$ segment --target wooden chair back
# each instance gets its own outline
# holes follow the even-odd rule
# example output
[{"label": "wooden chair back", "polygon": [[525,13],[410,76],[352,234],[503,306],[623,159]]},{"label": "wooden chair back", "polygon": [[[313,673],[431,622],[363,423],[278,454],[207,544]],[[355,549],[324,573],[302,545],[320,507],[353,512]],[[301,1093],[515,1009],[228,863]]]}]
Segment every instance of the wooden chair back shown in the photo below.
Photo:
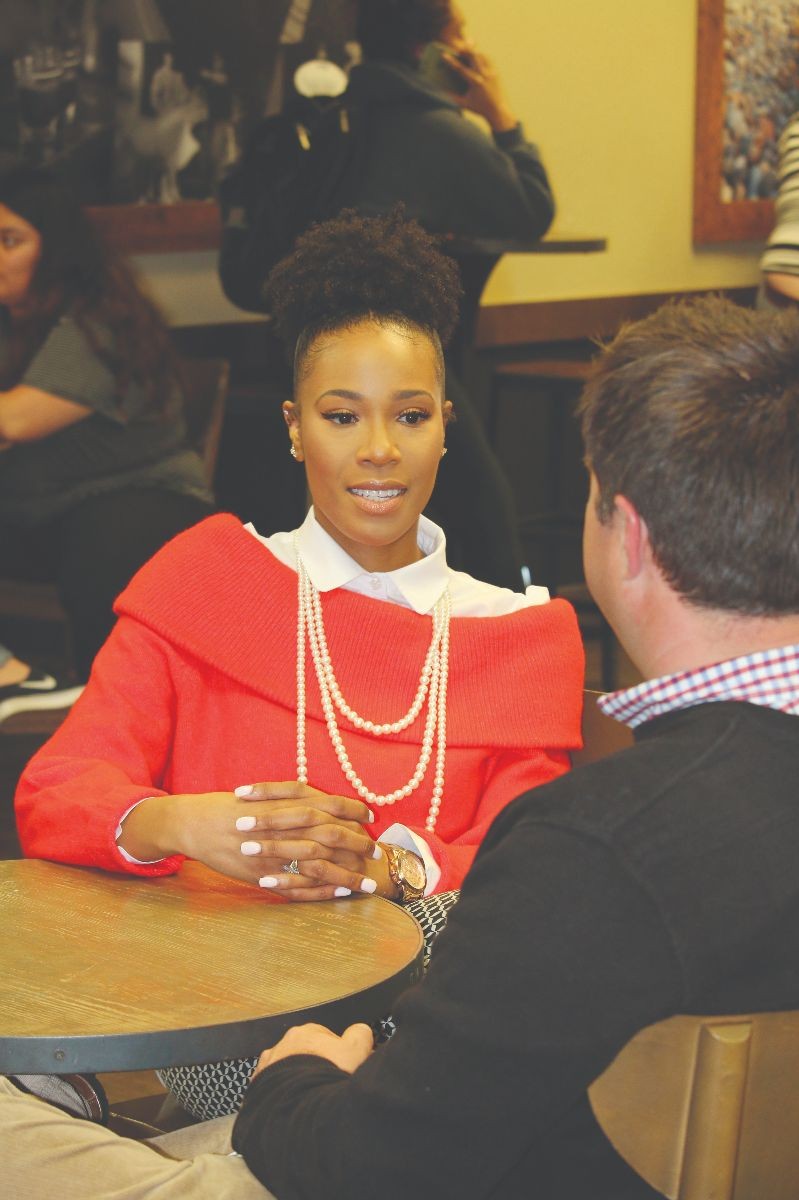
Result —
[{"label": "wooden chair back", "polygon": [[626,749],[633,745],[633,735],[629,728],[612,718],[605,715],[597,705],[597,700],[603,693],[585,689],[583,704],[582,727],[583,746],[581,750],[572,752],[572,762],[574,766],[583,765],[605,757],[620,750]]},{"label": "wooden chair back", "polygon": [[796,1200],[799,1192],[799,1011],[736,1016],[708,1017],[678,1016],[644,1029],[633,1038],[590,1089],[589,1096],[597,1120],[619,1154],[654,1188],[672,1200]]}]

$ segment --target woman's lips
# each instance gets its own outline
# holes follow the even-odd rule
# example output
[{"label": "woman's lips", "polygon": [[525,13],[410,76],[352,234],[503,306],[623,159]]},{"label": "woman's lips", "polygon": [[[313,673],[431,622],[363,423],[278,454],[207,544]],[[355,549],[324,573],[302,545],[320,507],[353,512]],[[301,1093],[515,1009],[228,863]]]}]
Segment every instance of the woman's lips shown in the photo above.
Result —
[{"label": "woman's lips", "polygon": [[407,490],[404,486],[364,486],[352,487],[347,489],[362,510],[373,515],[383,515],[391,513],[399,507]]}]

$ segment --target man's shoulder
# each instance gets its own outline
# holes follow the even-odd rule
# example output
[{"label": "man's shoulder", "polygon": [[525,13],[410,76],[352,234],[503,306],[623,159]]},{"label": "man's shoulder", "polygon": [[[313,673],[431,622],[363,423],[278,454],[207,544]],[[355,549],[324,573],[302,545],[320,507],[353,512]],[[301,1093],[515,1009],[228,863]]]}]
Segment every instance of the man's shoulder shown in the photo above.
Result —
[{"label": "man's shoulder", "polygon": [[650,845],[653,836],[662,844],[678,841],[688,829],[696,831],[717,821],[747,826],[751,812],[782,807],[799,818],[799,809],[786,782],[799,768],[799,718],[748,703],[723,702],[699,705],[655,719],[637,731],[634,746],[575,769],[564,776],[515,800],[503,817],[532,832],[537,822],[555,823],[580,835],[601,839],[628,853],[637,845]]},{"label": "man's shoulder", "polygon": [[703,705],[651,722],[652,728],[631,748],[575,770],[514,800],[493,823],[477,861],[489,874],[493,866],[526,878],[535,864],[557,857],[566,874],[572,861],[574,889],[588,888],[585,863],[595,863],[599,879],[627,879],[659,916],[683,963],[683,970],[701,991],[708,946],[714,945],[717,962],[734,964],[742,943],[758,948],[773,932],[780,913],[797,910],[796,862],[799,857],[799,812],[795,781],[799,772],[799,718],[751,704],[727,702]]}]

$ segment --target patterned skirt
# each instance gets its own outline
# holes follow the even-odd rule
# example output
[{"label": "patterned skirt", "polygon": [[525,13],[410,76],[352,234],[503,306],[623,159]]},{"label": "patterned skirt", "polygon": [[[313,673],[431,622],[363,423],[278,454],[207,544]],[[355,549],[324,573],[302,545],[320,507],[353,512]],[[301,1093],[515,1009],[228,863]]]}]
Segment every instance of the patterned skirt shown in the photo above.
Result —
[{"label": "patterned skirt", "polygon": [[[157,1072],[159,1078],[183,1108],[198,1120],[205,1120],[235,1113],[241,1106],[250,1077],[257,1063],[257,1057],[163,1069]],[[408,903],[407,910],[418,922],[422,930],[425,943],[423,969],[427,968],[434,942],[447,923],[448,913],[459,897],[459,891],[449,891]],[[389,1014],[375,1028],[375,1040],[378,1044],[387,1040],[397,1028],[393,1019]]]}]

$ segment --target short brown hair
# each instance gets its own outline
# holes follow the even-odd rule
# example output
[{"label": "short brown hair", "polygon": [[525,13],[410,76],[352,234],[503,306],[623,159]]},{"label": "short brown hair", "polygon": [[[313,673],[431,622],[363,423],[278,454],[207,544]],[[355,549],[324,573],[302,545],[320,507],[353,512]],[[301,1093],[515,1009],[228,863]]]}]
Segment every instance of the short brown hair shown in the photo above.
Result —
[{"label": "short brown hair", "polygon": [[627,497],[646,522],[655,559],[672,588],[694,604],[751,615],[775,615],[799,611],[799,314],[792,310],[755,312],[715,296],[668,304],[641,322],[625,327],[599,356],[579,408],[587,461],[598,482],[597,516],[604,522],[611,518],[617,494]]}]

